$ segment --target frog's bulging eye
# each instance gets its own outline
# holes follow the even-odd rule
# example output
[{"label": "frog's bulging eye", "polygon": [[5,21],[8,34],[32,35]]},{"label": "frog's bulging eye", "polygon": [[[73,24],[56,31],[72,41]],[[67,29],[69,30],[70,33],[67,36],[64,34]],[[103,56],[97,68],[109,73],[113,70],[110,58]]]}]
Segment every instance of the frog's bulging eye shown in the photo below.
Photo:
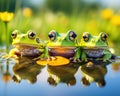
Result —
[{"label": "frog's bulging eye", "polygon": [[102,33],[101,35],[101,39],[104,41],[108,40],[107,39],[107,34],[106,33]]},{"label": "frog's bulging eye", "polygon": [[36,35],[36,33],[31,31],[31,32],[28,33],[28,38],[33,39],[35,39]]},{"label": "frog's bulging eye", "polygon": [[12,32],[11,36],[13,40],[14,39],[17,37],[17,30],[13,31],[15,32]]},{"label": "frog's bulging eye", "polygon": [[54,41],[56,38],[56,32],[54,30],[52,31],[48,34],[49,39],[52,41]]},{"label": "frog's bulging eye", "polygon": [[83,39],[86,43],[89,39],[89,33],[87,31],[84,35],[83,33]]},{"label": "frog's bulging eye", "polygon": [[70,31],[69,34],[69,38],[71,41],[75,41],[75,39],[77,36],[75,32],[74,31]]}]

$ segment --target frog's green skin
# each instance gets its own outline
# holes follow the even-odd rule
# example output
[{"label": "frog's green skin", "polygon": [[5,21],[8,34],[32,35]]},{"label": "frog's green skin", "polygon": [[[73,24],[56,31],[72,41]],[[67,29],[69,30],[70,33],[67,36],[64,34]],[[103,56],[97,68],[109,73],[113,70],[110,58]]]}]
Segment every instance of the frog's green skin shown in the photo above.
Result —
[{"label": "frog's green skin", "polygon": [[96,64],[92,64],[94,65],[90,67],[89,68],[87,64],[85,64],[81,66],[80,67],[80,68],[82,75],[81,83],[85,86],[87,86],[91,84],[89,83],[95,82],[96,83],[98,87],[102,87],[105,86],[106,82],[105,81],[105,76],[107,72],[107,69],[105,63],[104,65],[104,61],[103,64],[98,64],[100,65]]},{"label": "frog's green skin", "polygon": [[30,30],[31,31],[29,31],[25,34],[20,33],[18,30],[15,30],[12,34],[11,36],[13,40],[12,45],[15,47],[11,50],[10,51],[9,55],[10,57],[14,57],[16,58],[20,56],[35,57],[39,57],[37,56],[43,57],[47,57],[47,53],[48,54],[46,50],[48,50],[46,47],[44,42],[39,39],[36,35],[36,33]]},{"label": "frog's green skin", "polygon": [[88,58],[101,59],[104,61],[109,61],[110,60],[112,55],[110,51],[109,51],[107,39],[107,34],[103,32],[101,32],[98,36],[94,36],[89,33],[90,32],[85,32],[84,34],[83,32],[83,37],[80,42],[80,46],[82,47],[81,58],[84,62],[84,59],[86,62]]},{"label": "frog's green skin", "polygon": [[77,36],[75,32],[73,31],[69,31],[66,33],[61,33],[61,34],[57,32],[54,30],[52,30],[49,34],[49,36],[48,34],[50,40],[47,42],[47,45],[49,49],[49,55],[52,56],[62,56],[68,58],[73,58],[75,62],[76,61],[79,61],[80,55],[80,47],[79,49],[76,37]]}]

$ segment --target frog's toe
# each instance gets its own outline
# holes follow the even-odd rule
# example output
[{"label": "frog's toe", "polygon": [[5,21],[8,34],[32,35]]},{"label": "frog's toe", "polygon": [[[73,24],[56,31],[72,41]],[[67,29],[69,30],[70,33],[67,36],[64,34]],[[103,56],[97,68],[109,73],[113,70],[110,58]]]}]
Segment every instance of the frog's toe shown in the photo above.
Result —
[{"label": "frog's toe", "polygon": [[112,60],[108,59],[104,59],[103,62],[112,62]]},{"label": "frog's toe", "polygon": [[75,59],[72,57],[68,59],[71,61],[73,61]]},{"label": "frog's toe", "polygon": [[52,61],[58,59],[56,57],[50,56],[52,57],[47,57],[46,61],[47,60],[48,61]]},{"label": "frog's toe", "polygon": [[80,62],[82,61],[78,58],[76,58],[72,60],[74,61],[72,62]]},{"label": "frog's toe", "polygon": [[79,62],[81,62],[81,60],[79,59],[76,60]]},{"label": "frog's toe", "polygon": [[8,53],[7,55],[4,55],[0,58],[6,59],[10,58],[9,57]]},{"label": "frog's toe", "polygon": [[81,59],[81,61],[89,62],[88,61],[87,57],[86,59]]}]

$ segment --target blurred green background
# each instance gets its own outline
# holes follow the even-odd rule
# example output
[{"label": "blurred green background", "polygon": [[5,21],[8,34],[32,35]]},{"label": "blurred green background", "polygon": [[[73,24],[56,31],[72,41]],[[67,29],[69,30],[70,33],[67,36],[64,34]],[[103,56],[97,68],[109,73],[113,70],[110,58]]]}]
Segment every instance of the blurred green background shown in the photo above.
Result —
[{"label": "blurred green background", "polygon": [[6,26],[5,28],[5,23],[1,18],[0,25],[0,42],[1,46],[5,45],[6,39],[7,38],[9,38],[9,43],[10,45],[12,41],[10,37],[11,32],[17,29],[24,33],[31,29],[32,30],[36,31],[42,40],[46,40],[48,35],[47,35],[51,30],[55,30],[61,33],[62,32],[66,32],[71,29],[75,31],[78,35],[78,41],[80,41],[81,36],[82,38],[82,33],[87,31],[94,35],[98,35],[100,31],[101,32],[105,32],[107,33],[109,38],[108,37],[109,45],[112,47],[119,45],[120,39],[120,12],[119,8],[120,1],[118,0],[0,0],[0,15],[2,15],[2,12],[6,12],[5,11],[14,13],[14,15],[13,19],[8,22],[7,23],[7,31],[8,31],[7,35],[8,37],[5,36]]}]

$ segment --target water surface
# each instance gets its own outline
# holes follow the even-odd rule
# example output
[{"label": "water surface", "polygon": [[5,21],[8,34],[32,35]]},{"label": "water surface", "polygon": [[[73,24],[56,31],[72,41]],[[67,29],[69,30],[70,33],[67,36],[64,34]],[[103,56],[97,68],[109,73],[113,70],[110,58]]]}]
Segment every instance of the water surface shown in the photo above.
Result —
[{"label": "water surface", "polygon": [[36,61],[34,61],[29,58],[24,57],[24,58],[19,59],[19,63],[15,63],[15,61],[11,59],[7,60],[8,59],[0,59],[0,96],[89,96],[119,96],[120,94],[119,88],[120,86],[119,80],[120,82],[120,63],[119,61],[111,63],[95,62],[92,63],[96,64],[91,67],[86,64],[88,63],[71,63],[67,65],[54,67],[49,65],[43,66],[36,64]]}]

